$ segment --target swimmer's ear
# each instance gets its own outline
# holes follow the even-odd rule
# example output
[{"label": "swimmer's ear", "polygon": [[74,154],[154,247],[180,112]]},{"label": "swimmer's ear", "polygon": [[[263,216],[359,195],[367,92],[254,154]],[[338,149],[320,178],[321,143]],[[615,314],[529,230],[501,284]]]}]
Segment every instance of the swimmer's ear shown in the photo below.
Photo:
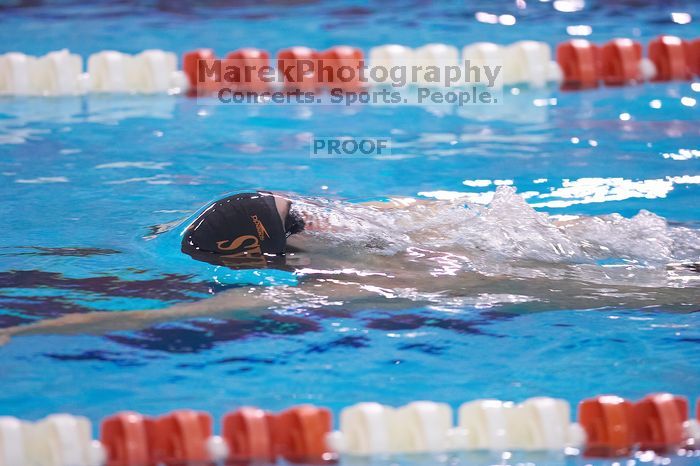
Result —
[{"label": "swimmer's ear", "polygon": [[285,229],[287,236],[302,232],[305,227],[305,222],[301,214],[292,207],[289,212],[286,218],[285,223]]}]

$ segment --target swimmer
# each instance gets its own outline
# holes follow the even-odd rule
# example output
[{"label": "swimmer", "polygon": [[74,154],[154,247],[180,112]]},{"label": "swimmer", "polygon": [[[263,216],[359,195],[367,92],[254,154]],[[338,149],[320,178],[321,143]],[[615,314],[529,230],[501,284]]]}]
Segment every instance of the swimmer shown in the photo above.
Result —
[{"label": "swimmer", "polygon": [[[120,330],[138,330],[157,323],[189,318],[222,316],[234,313],[237,318],[273,309],[297,309],[340,306],[345,310],[416,308],[426,306],[455,309],[481,305],[519,312],[558,309],[588,309],[593,307],[642,308],[652,303],[665,309],[690,310],[697,297],[696,274],[687,264],[695,264],[700,258],[700,250],[688,249],[692,244],[700,244],[700,233],[692,229],[668,226],[663,219],[645,211],[630,220],[616,215],[559,220],[531,208],[512,188],[501,187],[489,206],[469,205],[462,200],[439,201],[404,198],[357,204],[260,191],[232,195],[212,203],[183,228],[181,251],[197,260],[231,269],[276,267],[294,272],[299,284],[233,288],[198,302],[177,304],[163,309],[73,314],[0,330],[0,344],[15,335],[81,333],[97,334]],[[631,258],[619,267],[600,266],[597,262],[620,256]],[[673,252],[677,241],[679,253]]]},{"label": "swimmer", "polygon": [[[235,194],[216,201],[210,205],[187,226],[182,236],[181,251],[197,260],[234,269],[257,268],[276,268],[289,269],[288,265],[298,264],[296,253],[318,253],[314,256],[337,256],[343,252],[335,247],[335,254],[328,254],[328,240],[330,236],[340,236],[351,233],[353,229],[368,230],[367,223],[358,218],[340,217],[336,214],[304,200],[265,191]],[[372,202],[356,204],[362,209],[387,210],[406,207],[406,201],[402,204],[393,200],[386,202]],[[367,243],[381,248],[387,241],[376,236],[367,238]],[[315,234],[312,241],[309,237],[291,237],[302,232]],[[416,204],[428,202],[413,199],[410,203]]]}]

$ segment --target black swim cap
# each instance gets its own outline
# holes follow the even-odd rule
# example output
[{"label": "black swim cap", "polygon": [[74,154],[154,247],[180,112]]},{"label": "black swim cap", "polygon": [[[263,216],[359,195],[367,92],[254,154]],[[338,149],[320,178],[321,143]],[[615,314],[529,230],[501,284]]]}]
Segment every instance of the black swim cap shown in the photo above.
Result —
[{"label": "black swim cap", "polygon": [[277,255],[285,252],[287,234],[277,209],[272,193],[262,192],[236,194],[217,201],[204,211],[184,232],[181,247],[182,251],[196,259],[215,264],[236,267],[267,267],[266,255]]}]

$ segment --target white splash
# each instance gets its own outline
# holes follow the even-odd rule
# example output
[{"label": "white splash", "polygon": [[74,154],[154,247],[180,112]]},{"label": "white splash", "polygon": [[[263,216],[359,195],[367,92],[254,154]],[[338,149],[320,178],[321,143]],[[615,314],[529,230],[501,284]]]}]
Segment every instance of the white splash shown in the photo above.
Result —
[{"label": "white splash", "polygon": [[[553,216],[537,211],[510,186],[499,186],[488,206],[474,203],[463,197],[446,195],[438,196],[442,199],[411,203],[407,206],[382,208],[320,199],[300,199],[295,201],[307,213],[326,226],[324,231],[310,231],[305,234],[314,236],[340,256],[402,256],[418,266],[428,267],[426,272],[435,277],[467,271],[488,275],[503,275],[527,278],[578,278],[593,282],[617,283],[650,286],[668,283],[672,278],[666,270],[671,263],[700,263],[700,232],[693,229],[668,225],[665,219],[645,210],[630,218],[615,214],[593,217],[571,217]],[[648,188],[648,195],[661,195],[675,180],[662,180],[641,187]],[[594,197],[601,184],[592,183],[583,185],[595,187],[590,195]]]}]

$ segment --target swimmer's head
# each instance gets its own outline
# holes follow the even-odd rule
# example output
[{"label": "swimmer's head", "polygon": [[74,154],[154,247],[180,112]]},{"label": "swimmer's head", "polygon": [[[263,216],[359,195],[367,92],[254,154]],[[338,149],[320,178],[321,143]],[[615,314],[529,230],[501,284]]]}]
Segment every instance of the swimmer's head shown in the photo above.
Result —
[{"label": "swimmer's head", "polygon": [[215,202],[197,217],[185,230],[181,244],[183,252],[196,259],[215,264],[241,268],[254,268],[263,267],[276,256],[284,254],[286,249],[286,240],[290,235],[304,231],[304,221],[300,214],[293,208],[291,201],[268,192],[261,191],[253,193],[244,193],[233,195]]}]

